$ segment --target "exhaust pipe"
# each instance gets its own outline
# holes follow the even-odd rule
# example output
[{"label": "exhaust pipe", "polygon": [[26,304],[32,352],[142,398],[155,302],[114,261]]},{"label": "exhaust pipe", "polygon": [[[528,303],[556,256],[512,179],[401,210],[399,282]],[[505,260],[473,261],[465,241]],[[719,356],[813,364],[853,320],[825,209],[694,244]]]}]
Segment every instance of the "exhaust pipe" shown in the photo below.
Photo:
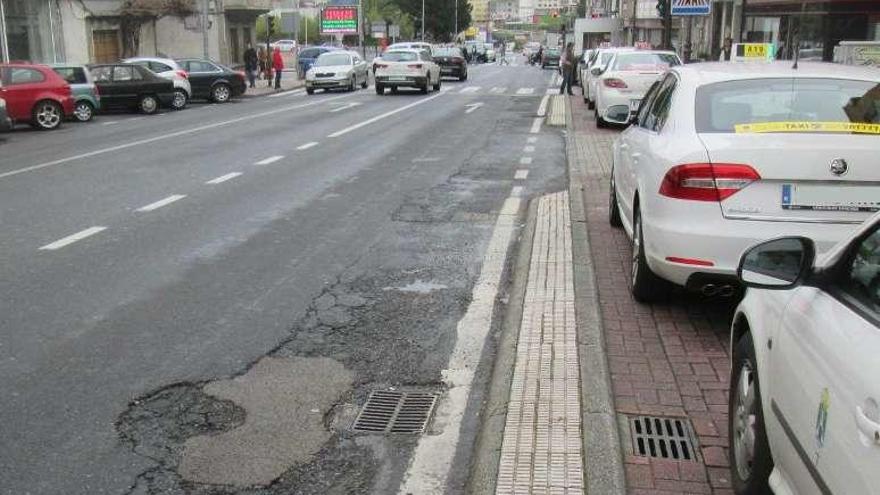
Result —
[{"label": "exhaust pipe", "polygon": [[728,298],[734,295],[735,291],[735,288],[731,285],[725,285],[721,287],[720,287],[718,291],[718,295],[721,297]]},{"label": "exhaust pipe", "polygon": [[701,293],[706,296],[713,296],[719,293],[719,287],[714,284],[704,284],[701,289]]}]

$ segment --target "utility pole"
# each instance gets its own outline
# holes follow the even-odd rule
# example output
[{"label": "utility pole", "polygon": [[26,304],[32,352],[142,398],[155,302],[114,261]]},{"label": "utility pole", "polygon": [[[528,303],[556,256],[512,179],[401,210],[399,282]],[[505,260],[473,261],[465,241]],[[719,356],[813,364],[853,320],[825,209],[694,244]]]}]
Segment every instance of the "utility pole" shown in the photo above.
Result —
[{"label": "utility pole", "polygon": [[457,37],[459,33],[458,22],[458,6],[459,0],[452,0],[455,2],[454,7],[454,17],[455,15],[454,26],[455,31],[454,33],[454,37],[453,41],[457,43]]},{"label": "utility pole", "polygon": [[202,15],[202,24],[203,58],[208,59],[209,57],[209,51],[208,28],[209,16],[208,12],[209,6],[209,0],[203,0]]},{"label": "utility pole", "polygon": [[364,40],[365,37],[363,19],[364,19],[363,12],[363,0],[358,0],[358,23],[359,45],[362,57],[366,59]]},{"label": "utility pole", "polygon": [[663,41],[662,41],[664,49],[668,50],[672,50],[673,46],[672,45],[672,0],[660,0],[665,2],[665,9],[663,19]]},{"label": "utility pole", "polygon": [[424,42],[425,40],[425,0],[422,0],[421,9],[421,41]]},{"label": "utility pole", "polygon": [[4,0],[0,0],[0,47],[2,47],[2,51],[0,51],[0,61],[5,62],[9,62],[10,59],[8,47],[8,42],[6,30],[6,25],[4,4]]}]

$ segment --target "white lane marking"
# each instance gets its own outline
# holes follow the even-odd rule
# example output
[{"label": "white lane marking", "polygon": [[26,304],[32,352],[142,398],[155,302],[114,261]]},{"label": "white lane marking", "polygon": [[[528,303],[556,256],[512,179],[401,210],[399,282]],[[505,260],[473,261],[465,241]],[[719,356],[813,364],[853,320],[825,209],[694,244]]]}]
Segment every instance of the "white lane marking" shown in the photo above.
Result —
[{"label": "white lane marking", "polygon": [[268,96],[271,98],[285,97],[294,96],[305,94],[305,90],[296,90],[294,91],[288,91],[275,94]]},{"label": "white lane marking", "polygon": [[361,103],[359,102],[350,102],[343,105],[332,110],[330,110],[330,113],[334,113],[361,105]]},{"label": "white lane marking", "polygon": [[514,179],[519,180],[526,180],[529,174],[529,170],[527,169],[520,169],[515,172],[515,174]]},{"label": "white lane marking", "polygon": [[483,103],[479,102],[475,103],[471,103],[473,104],[464,105],[469,108],[464,112],[467,114],[474,112],[476,110],[482,106],[483,106]]},{"label": "white lane marking", "polygon": [[186,195],[175,194],[162,199],[153,203],[144,206],[134,211],[141,212],[149,212],[166,206],[186,197]]},{"label": "white lane marking", "polygon": [[516,94],[521,95],[526,95],[533,94],[534,92],[534,88],[530,87],[522,87],[524,88],[519,88],[516,93]]},{"label": "white lane marking", "polygon": [[316,146],[320,143],[316,142],[310,142],[302,145],[296,148],[298,150],[305,150]]},{"label": "white lane marking", "polygon": [[412,160],[412,163],[436,162],[441,161],[441,160],[442,159],[438,157],[422,157],[420,158],[416,158]]},{"label": "white lane marking", "polygon": [[560,94],[560,88],[548,88],[546,91],[546,95],[556,95]]},{"label": "white lane marking", "polygon": [[219,184],[227,181],[233,179],[242,175],[242,173],[238,172],[231,172],[233,173],[226,174],[213,179],[206,182],[206,184]]},{"label": "white lane marking", "polygon": [[522,186],[514,186],[511,191],[511,196],[518,197],[522,196],[523,188]]},{"label": "white lane marking", "polygon": [[58,240],[39,248],[41,250],[56,250],[105,230],[108,227],[98,226],[94,226]]},{"label": "white lane marking", "polygon": [[445,94],[441,92],[433,96],[423,98],[415,102],[385,113],[379,115],[331,134],[327,137],[335,138],[346,134],[350,132],[371,124],[380,120],[408,109],[428,102]]},{"label": "white lane marking", "polygon": [[503,93],[505,92],[507,88],[505,87],[493,87],[492,89],[491,87],[490,93]]},{"label": "white lane marking", "polygon": [[284,156],[280,155],[275,155],[277,156],[272,156],[264,159],[254,163],[256,164],[254,165],[267,165],[275,162],[280,160],[284,158]]},{"label": "white lane marking", "polygon": [[466,87],[461,90],[460,93],[464,94],[465,93],[473,93],[477,92],[482,88],[479,86],[469,86],[471,87]]},{"label": "white lane marking", "polygon": [[334,97],[325,98],[307,103],[286,106],[267,111],[235,118],[228,120],[204,125],[170,133],[101,149],[18,169],[0,174],[0,179],[49,167],[61,165],[66,163],[126,149],[133,147],[182,136],[229,125],[261,118],[267,116],[326,103],[328,101],[356,96],[356,92]]},{"label": "white lane marking", "polygon": [[533,123],[530,129],[530,133],[535,134],[540,132],[541,124],[542,126],[543,117],[536,117],[533,121]]},{"label": "white lane marking", "polygon": [[527,142],[530,143],[536,143],[537,139],[537,137],[531,136],[527,138]]},{"label": "white lane marking", "polygon": [[531,156],[525,156],[520,158],[520,164],[525,165],[531,164],[533,159]]},{"label": "white lane marking", "polygon": [[460,438],[461,426],[469,400],[475,374],[479,365],[489,331],[492,327],[493,311],[511,240],[519,225],[518,216],[521,200],[515,197],[508,197],[505,201],[494,227],[490,241],[483,258],[479,278],[473,288],[471,300],[466,312],[457,325],[455,345],[446,368],[441,371],[442,378],[448,387],[446,394],[437,405],[433,428],[437,433],[420,437],[398,494],[427,494],[444,493],[447,489],[447,482]]},{"label": "white lane marking", "polygon": [[119,121],[109,121],[107,122],[103,122],[102,124],[103,126],[107,126],[119,124]]},{"label": "white lane marking", "polygon": [[546,95],[542,98],[538,108],[537,115],[541,117],[545,116],[546,114],[549,101],[549,95]]},{"label": "white lane marking", "polygon": [[535,150],[535,146],[531,145],[527,145],[523,148],[523,152],[526,153],[533,153]]}]

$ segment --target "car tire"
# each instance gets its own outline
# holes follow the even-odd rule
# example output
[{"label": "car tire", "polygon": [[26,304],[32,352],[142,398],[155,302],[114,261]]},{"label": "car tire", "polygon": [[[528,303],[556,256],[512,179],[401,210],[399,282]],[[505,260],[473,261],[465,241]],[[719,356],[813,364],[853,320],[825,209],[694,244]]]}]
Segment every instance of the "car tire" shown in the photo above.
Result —
[{"label": "car tire", "polygon": [[357,76],[353,75],[349,82],[349,85],[347,89],[348,92],[354,92],[356,89],[356,77]]},{"label": "car tire", "polygon": [[377,95],[384,95],[385,90],[384,86],[380,84],[376,84],[375,87],[375,91]]},{"label": "car tire", "polygon": [[459,81],[462,82],[466,81],[467,79],[467,74],[466,72],[459,76]]},{"label": "car tire", "polygon": [[640,209],[636,208],[633,215],[632,255],[630,285],[631,293],[637,302],[650,303],[658,300],[667,288],[667,283],[654,274],[647,262]]},{"label": "car tire", "polygon": [[399,88],[396,86],[391,86],[391,93],[394,94],[398,94],[399,92]]},{"label": "car tire", "polygon": [[368,83],[369,75],[367,74],[365,74],[364,79],[360,86],[363,89],[367,89],[368,87]]},{"label": "car tire", "polygon": [[159,108],[159,101],[155,96],[151,95],[142,95],[139,100],[138,107],[141,112],[147,115],[151,115],[156,113]]},{"label": "car tire", "polygon": [[176,89],[175,88],[171,106],[173,110],[181,110],[185,108],[188,100],[187,95],[185,91],[181,89]]},{"label": "car tire", "polygon": [[595,102],[586,98],[585,97],[585,101],[587,102],[588,109],[593,110],[595,109]]},{"label": "car tire", "polygon": [[[769,477],[773,470],[773,461],[766,434],[753,339],[750,332],[746,332],[736,344],[733,354],[733,367],[731,372],[729,394],[729,435],[731,482],[734,492],[739,495],[752,494],[770,494]],[[749,452],[745,449],[751,449],[751,459],[748,458]]]},{"label": "car tire", "polygon": [[80,122],[87,122],[91,121],[94,115],[94,108],[92,104],[87,101],[83,100],[76,103],[74,109],[73,115],[76,120]]},{"label": "car tire", "polygon": [[216,85],[212,88],[211,95],[211,99],[216,103],[224,103],[228,102],[231,98],[231,88],[227,84],[221,83]]},{"label": "car tire", "polygon": [[429,72],[426,79],[424,84],[420,89],[421,93],[424,94],[428,94],[430,91],[431,84],[430,83],[430,74]]},{"label": "car tire", "polygon": [[314,90],[313,88],[306,88],[306,93],[309,95],[313,95],[315,91]]},{"label": "car tire", "polygon": [[59,128],[64,117],[64,113],[61,105],[54,101],[50,100],[41,100],[35,105],[32,111],[32,122],[33,126],[41,130],[53,130]]},{"label": "car tire", "polygon": [[622,223],[616,191],[616,186],[614,178],[614,171],[612,166],[609,191],[609,224],[613,227],[617,228],[622,227]]},{"label": "car tire", "polygon": [[435,91],[439,91],[441,89],[442,81],[440,77],[438,77],[437,82],[433,87],[434,92]]}]

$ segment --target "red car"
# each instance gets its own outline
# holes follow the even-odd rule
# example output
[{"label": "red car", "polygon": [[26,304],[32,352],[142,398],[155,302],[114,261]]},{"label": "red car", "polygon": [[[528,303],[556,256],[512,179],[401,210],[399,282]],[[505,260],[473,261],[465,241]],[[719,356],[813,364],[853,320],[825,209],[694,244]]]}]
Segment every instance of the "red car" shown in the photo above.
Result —
[{"label": "red car", "polygon": [[13,122],[27,122],[38,129],[49,130],[58,128],[64,119],[72,115],[74,110],[74,102],[69,84],[48,66],[24,63],[13,63],[11,64],[0,64],[0,97],[6,101],[6,109]]}]

